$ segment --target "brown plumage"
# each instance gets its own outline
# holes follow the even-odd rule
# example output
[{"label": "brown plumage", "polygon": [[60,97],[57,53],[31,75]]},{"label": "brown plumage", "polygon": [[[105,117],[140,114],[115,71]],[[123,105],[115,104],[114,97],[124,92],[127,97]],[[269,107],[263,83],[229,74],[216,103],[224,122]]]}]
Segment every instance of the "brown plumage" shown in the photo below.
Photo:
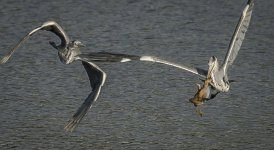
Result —
[{"label": "brown plumage", "polygon": [[196,112],[201,116],[202,116],[202,112],[200,110],[198,106],[201,106],[205,100],[209,100],[210,98],[210,83],[212,80],[211,78],[207,78],[204,82],[204,85],[203,83],[202,87],[198,84],[197,83],[198,89],[198,90],[194,96],[194,97],[189,100],[192,104],[193,103],[196,108]]},{"label": "brown plumage", "polygon": [[204,81],[204,85],[203,83],[202,87],[198,84],[197,83],[198,89],[198,90],[194,96],[195,97],[190,99],[190,100],[195,106],[199,106],[199,105],[203,104],[204,101],[208,99],[209,99],[210,91],[210,81],[211,83],[212,79],[207,79]]}]

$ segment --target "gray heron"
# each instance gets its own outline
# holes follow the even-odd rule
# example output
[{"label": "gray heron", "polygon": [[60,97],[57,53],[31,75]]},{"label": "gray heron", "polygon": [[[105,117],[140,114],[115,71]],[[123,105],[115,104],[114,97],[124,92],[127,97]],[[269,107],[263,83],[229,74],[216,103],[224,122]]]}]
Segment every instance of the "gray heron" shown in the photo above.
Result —
[{"label": "gray heron", "polygon": [[[167,61],[157,57],[151,56],[144,56],[140,57],[140,61],[148,61],[153,62],[160,63],[178,68],[182,69],[205,78],[203,85],[197,84],[198,90],[195,94],[193,98],[189,99],[190,102],[193,103],[196,108],[202,105],[205,100],[209,100],[215,98],[218,93],[223,92],[229,92],[229,83],[234,81],[228,79],[227,71],[229,66],[231,66],[236,58],[246,34],[250,21],[254,5],[253,0],[248,0],[247,4],[244,9],[241,15],[237,25],[230,42],[225,58],[222,64],[220,66],[216,57],[214,56],[211,57],[208,62],[208,71],[197,67],[189,67],[189,65],[184,65]],[[195,111],[201,116],[203,115],[199,108]]]},{"label": "gray heron", "polygon": [[85,115],[92,105],[97,99],[99,95],[101,89],[106,79],[106,73],[99,67],[93,62],[126,62],[134,60],[142,60],[143,57],[132,55],[104,52],[93,52],[85,54],[81,54],[80,48],[86,46],[77,40],[71,41],[67,35],[60,25],[53,21],[47,21],[40,26],[36,28],[30,32],[19,41],[0,62],[0,64],[6,63],[15,51],[17,49],[28,39],[34,34],[38,31],[42,30],[49,31],[57,35],[61,39],[61,43],[57,46],[55,42],[50,41],[49,44],[53,47],[58,50],[58,54],[61,62],[65,64],[69,64],[77,60],[81,61],[89,77],[90,83],[92,90],[86,99],[69,121],[65,127],[65,131],[73,131],[74,129],[79,123]]},{"label": "gray heron", "polygon": [[182,69],[200,76],[205,77],[204,84],[202,87],[198,84],[198,90],[194,97],[189,100],[195,105],[193,106],[198,106],[202,104],[206,100],[213,99],[218,93],[223,92],[229,92],[229,83],[233,81],[228,79],[228,72],[227,74],[228,69],[233,63],[237,56],[243,41],[248,28],[250,22],[254,4],[252,0],[248,0],[247,4],[244,9],[241,15],[237,25],[230,42],[225,58],[222,64],[220,65],[216,57],[214,56],[211,57],[208,62],[208,70],[201,69],[197,67],[189,67],[186,65],[179,64],[170,62],[153,57],[148,56],[146,59],[146,57],[140,58],[150,61],[161,63]]},{"label": "gray heron", "polygon": [[[235,60],[241,47],[243,41],[248,28],[250,22],[254,4],[253,0],[248,0],[246,7],[245,7],[239,20],[230,42],[225,58],[222,64],[220,66],[217,59],[214,55],[209,59],[208,66],[210,71],[208,72],[206,80],[204,82],[204,86],[206,87],[208,80],[211,86],[207,92],[212,92],[209,94],[205,95],[209,95],[197,103],[202,104],[204,100],[208,100],[213,98],[220,92],[228,92],[230,87],[229,84],[230,80],[228,80],[228,73],[227,73],[229,66],[231,66]],[[199,89],[197,93],[201,92],[199,91]],[[190,101],[192,100],[191,98]]]}]

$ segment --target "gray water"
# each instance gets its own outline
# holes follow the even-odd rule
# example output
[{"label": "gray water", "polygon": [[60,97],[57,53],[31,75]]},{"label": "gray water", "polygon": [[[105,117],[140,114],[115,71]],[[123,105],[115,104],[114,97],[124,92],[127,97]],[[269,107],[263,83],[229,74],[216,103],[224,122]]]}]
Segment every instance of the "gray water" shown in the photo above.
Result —
[{"label": "gray water", "polygon": [[[70,65],[64,65],[59,61],[56,50],[48,44],[49,40],[59,41],[54,34],[42,31],[34,35],[30,40],[17,50],[8,63],[0,66],[0,133],[0,149],[132,149],[274,149],[274,85],[274,28],[274,1],[266,0],[255,0],[255,6],[250,26],[239,54],[234,64],[229,71],[229,78],[238,81],[231,84],[230,92],[219,94],[214,100],[207,102],[203,108],[204,117],[197,116],[192,105],[188,101],[194,94],[196,90],[196,83],[201,82],[199,77],[181,70],[162,65],[145,62],[140,63],[135,62],[116,64],[98,64],[108,75],[107,80],[97,101],[73,133],[67,133],[62,129],[69,119],[90,92],[90,85],[85,71],[79,61]],[[112,2],[104,0],[82,1],[37,1],[31,0],[25,1],[11,0],[0,2],[0,56],[2,56],[27,33],[47,20],[54,20],[60,24],[72,39],[78,39],[88,46],[81,50],[85,52],[98,51],[105,51],[141,55],[154,55],[170,61],[194,65],[206,69],[208,59],[214,54],[221,62],[225,55],[230,39],[246,1],[232,0],[228,1],[212,0],[208,1],[188,0],[155,1],[149,0],[123,0]]]}]

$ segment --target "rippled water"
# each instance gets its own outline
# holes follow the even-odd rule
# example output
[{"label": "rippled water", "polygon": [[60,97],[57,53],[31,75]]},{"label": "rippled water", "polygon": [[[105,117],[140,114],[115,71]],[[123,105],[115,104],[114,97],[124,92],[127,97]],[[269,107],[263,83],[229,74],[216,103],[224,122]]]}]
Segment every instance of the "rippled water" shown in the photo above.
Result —
[{"label": "rippled water", "polygon": [[[40,32],[35,35],[17,51],[8,63],[0,66],[0,123],[0,145],[1,149],[274,149],[274,102],[274,76],[274,34],[273,30],[274,18],[273,1],[265,0],[255,1],[255,7],[249,30],[235,63],[230,70],[230,78],[238,81],[231,84],[231,90],[227,93],[219,94],[214,100],[207,102],[203,109],[205,116],[201,118],[195,114],[194,108],[187,100],[194,95],[199,78],[181,70],[157,64],[135,62],[120,64],[98,64],[108,75],[107,81],[97,102],[73,133],[65,133],[63,129],[64,125],[86,97],[90,90],[88,79],[82,66],[79,62],[68,65],[61,64],[55,50],[48,44],[48,40],[59,40],[53,34],[46,32]],[[82,51],[105,51],[144,55],[152,55],[180,63],[186,63],[206,68],[209,57],[215,55],[221,61],[224,57],[226,50],[240,14],[246,2],[235,0],[226,1],[212,0],[208,1],[188,0],[155,1],[131,0],[125,0],[109,2],[104,0],[82,1],[13,1],[0,1],[0,34],[1,38],[0,55],[3,56],[18,40],[35,27],[48,20],[54,20],[63,26],[71,39],[77,39],[88,45]]]}]

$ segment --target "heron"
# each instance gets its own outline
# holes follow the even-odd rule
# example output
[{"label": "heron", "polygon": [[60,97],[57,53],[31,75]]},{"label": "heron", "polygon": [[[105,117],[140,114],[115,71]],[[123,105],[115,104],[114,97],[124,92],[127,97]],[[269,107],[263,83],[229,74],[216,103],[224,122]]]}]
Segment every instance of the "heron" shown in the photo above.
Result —
[{"label": "heron", "polygon": [[[182,69],[205,78],[203,87],[198,84],[198,90],[196,94],[189,101],[193,103],[196,107],[202,105],[205,100],[209,100],[215,98],[218,93],[223,92],[228,92],[230,87],[230,83],[235,80],[228,80],[228,68],[232,65],[236,58],[240,49],[246,33],[250,22],[254,4],[253,0],[248,0],[248,1],[240,17],[232,37],[224,60],[222,64],[220,65],[217,59],[217,57],[213,56],[209,58],[208,65],[208,71],[197,67],[189,67],[189,65],[184,65],[176,63],[172,63],[172,62],[159,59],[155,57],[148,57],[147,60],[165,64]],[[143,59],[146,57],[142,58]]]},{"label": "heron", "polygon": [[144,56],[130,55],[118,53],[102,52],[92,52],[84,54],[80,52],[80,48],[86,46],[78,40],[74,40],[70,41],[70,40],[66,33],[60,25],[54,21],[47,21],[40,26],[34,29],[25,36],[10,50],[8,54],[4,56],[0,62],[0,64],[6,63],[11,57],[15,51],[17,49],[27,40],[37,32],[41,30],[49,31],[53,33],[59,37],[61,42],[58,46],[54,41],[49,41],[49,44],[54,48],[58,50],[58,55],[61,62],[65,64],[70,64],[77,60],[81,61],[86,71],[89,78],[90,83],[92,90],[91,92],[66,125],[64,129],[72,132],[86,114],[91,107],[93,103],[97,100],[100,93],[101,89],[105,82],[107,74],[98,66],[93,62],[128,62],[134,60],[140,60],[140,61],[149,56]]}]

